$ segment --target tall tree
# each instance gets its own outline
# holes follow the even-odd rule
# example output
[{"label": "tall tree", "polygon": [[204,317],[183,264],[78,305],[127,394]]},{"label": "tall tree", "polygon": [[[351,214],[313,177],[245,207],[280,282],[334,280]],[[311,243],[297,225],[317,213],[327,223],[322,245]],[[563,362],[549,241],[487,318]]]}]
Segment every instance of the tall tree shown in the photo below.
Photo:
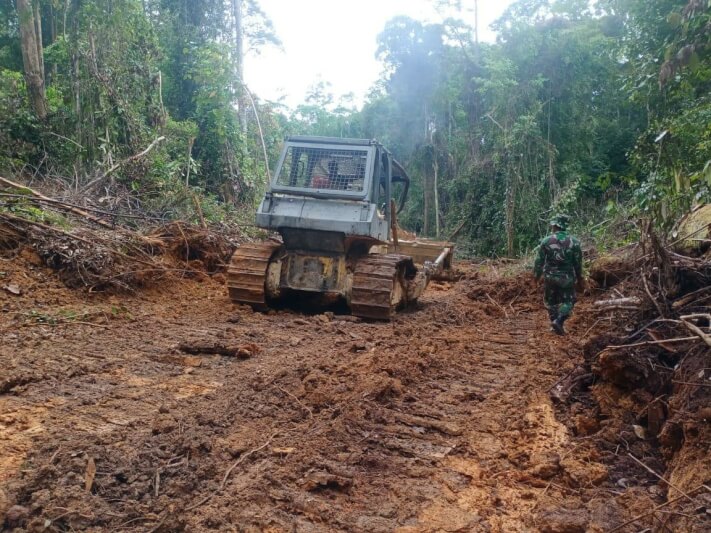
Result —
[{"label": "tall tree", "polygon": [[45,92],[45,85],[41,20],[39,9],[39,0],[16,0],[16,6],[20,27],[22,56],[23,60],[25,77],[32,106],[38,118],[43,121],[47,120],[48,110]]},{"label": "tall tree", "polygon": [[637,187],[635,207],[664,225],[670,225],[684,212],[695,204],[711,201],[711,158],[708,153],[711,142],[711,98],[708,93],[711,85],[711,5],[701,0],[609,0],[603,4],[615,25],[619,58],[626,66],[624,80],[631,99],[645,107],[648,124],[629,153],[637,173],[633,176]]},{"label": "tall tree", "polygon": [[235,70],[237,87],[236,92],[238,96],[238,107],[240,127],[244,134],[247,130],[247,113],[244,80],[244,22],[242,0],[232,0],[232,6],[235,44],[234,49],[234,59],[236,66]]}]

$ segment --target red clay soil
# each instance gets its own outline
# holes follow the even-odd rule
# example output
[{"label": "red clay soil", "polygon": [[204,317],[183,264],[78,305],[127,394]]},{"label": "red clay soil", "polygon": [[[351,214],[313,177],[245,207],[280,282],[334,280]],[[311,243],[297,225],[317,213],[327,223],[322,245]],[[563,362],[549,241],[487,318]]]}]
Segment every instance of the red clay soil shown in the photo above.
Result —
[{"label": "red clay soil", "polygon": [[[574,433],[585,423],[585,405],[576,413],[556,412],[548,391],[583,359],[580,340],[593,324],[584,311],[590,303],[584,299],[564,339],[549,332],[538,292],[525,274],[508,277],[469,266],[462,282],[432,284],[416,308],[399,314],[392,323],[367,322],[332,313],[305,315],[289,309],[264,314],[229,304],[222,276],[167,280],[159,287],[124,296],[85,293],[68,289],[28,251],[0,263],[0,528],[21,531],[360,531],[419,531],[562,532],[608,531],[663,501],[656,478],[637,465],[634,487],[617,483],[626,470],[613,474],[594,440]],[[638,531],[651,524],[649,517],[620,531]]]}]

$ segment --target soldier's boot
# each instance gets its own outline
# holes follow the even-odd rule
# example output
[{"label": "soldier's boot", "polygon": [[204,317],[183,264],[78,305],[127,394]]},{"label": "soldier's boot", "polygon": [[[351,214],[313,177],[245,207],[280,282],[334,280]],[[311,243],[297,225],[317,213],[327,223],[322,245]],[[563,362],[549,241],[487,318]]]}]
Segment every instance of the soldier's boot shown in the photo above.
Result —
[{"label": "soldier's boot", "polygon": [[558,317],[558,312],[556,307],[551,306],[547,308],[551,325],[550,331],[555,331],[553,324]]},{"label": "soldier's boot", "polygon": [[559,306],[555,305],[556,306],[551,306],[547,309],[548,311],[551,326],[550,327],[550,331],[559,334],[563,334],[559,331],[561,331],[561,325],[559,325],[559,321],[561,316]]},{"label": "soldier's boot", "polygon": [[553,331],[557,334],[562,336],[566,334],[563,325],[565,318],[566,317],[558,317],[558,318],[553,321],[552,320],[551,326]]},{"label": "soldier's boot", "polygon": [[554,322],[552,326],[557,334],[562,335],[566,334],[564,327],[564,323],[570,316],[570,314],[560,314],[558,318]]},{"label": "soldier's boot", "polygon": [[569,302],[565,302],[560,306],[558,316],[552,325],[555,332],[560,335],[565,335],[564,322],[569,318],[572,311],[573,305]]}]

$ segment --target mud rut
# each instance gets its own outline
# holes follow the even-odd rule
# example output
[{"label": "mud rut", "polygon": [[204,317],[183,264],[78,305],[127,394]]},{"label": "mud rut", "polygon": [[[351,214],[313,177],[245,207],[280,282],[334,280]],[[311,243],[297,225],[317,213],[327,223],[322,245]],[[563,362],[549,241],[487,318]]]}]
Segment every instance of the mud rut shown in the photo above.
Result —
[{"label": "mud rut", "polygon": [[[535,289],[520,282],[516,296],[497,301],[474,280],[431,286],[417,309],[399,315],[391,324],[372,323],[330,314],[307,316],[287,310],[265,315],[229,305],[220,279],[181,280],[129,297],[87,296],[65,289],[45,270],[33,267],[25,273],[10,273],[22,282],[23,296],[12,298],[2,294],[0,420],[0,503],[21,505],[5,522],[31,530],[154,531],[538,531],[604,531],[623,520],[602,487],[608,472],[593,454],[582,455],[565,426],[557,421],[547,390],[578,361],[581,352],[574,339],[588,328],[581,317],[571,321],[573,335],[565,341],[548,332]],[[175,348],[179,344],[237,346],[246,359],[209,354],[188,355]]]}]

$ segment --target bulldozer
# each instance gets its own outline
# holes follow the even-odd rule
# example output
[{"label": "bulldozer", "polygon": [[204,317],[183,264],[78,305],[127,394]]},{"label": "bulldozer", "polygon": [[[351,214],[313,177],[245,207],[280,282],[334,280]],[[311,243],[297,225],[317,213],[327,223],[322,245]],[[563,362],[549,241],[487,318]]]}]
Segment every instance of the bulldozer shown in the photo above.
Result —
[{"label": "bulldozer", "polygon": [[256,214],[256,226],[279,234],[281,238],[258,243],[242,244],[233,255],[228,269],[227,284],[231,301],[264,310],[289,297],[319,297],[329,301],[339,299],[345,302],[353,315],[369,319],[390,320],[397,310],[417,301],[431,279],[451,269],[454,249],[450,243],[398,240],[397,216],[405,204],[411,180],[401,164],[377,140],[300,136],[286,138],[274,175]]}]

